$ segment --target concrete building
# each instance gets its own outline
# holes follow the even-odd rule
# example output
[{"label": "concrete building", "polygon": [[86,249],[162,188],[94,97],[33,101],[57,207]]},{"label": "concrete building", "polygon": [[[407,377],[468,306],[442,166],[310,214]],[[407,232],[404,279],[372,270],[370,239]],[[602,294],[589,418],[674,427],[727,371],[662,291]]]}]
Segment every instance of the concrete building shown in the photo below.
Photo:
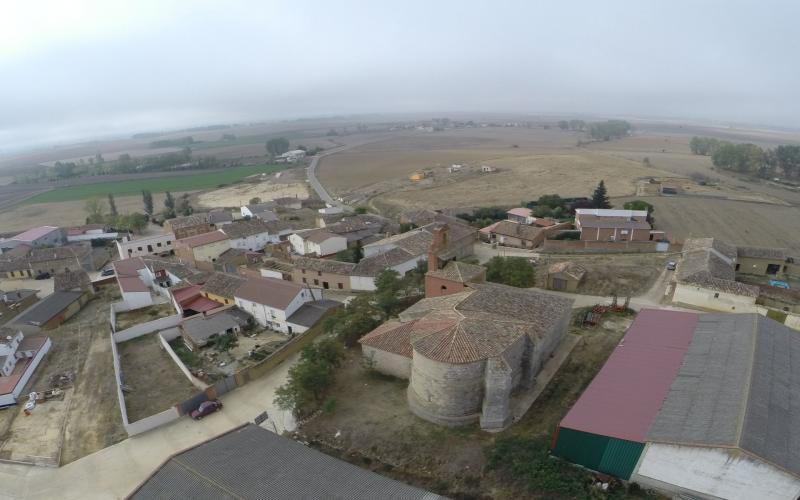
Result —
[{"label": "concrete building", "polygon": [[602,209],[579,209],[575,209],[575,228],[581,232],[580,239],[586,241],[651,241],[651,226],[647,219],[648,211]]},{"label": "concrete building", "polygon": [[149,256],[164,256],[174,254],[174,243],[176,239],[174,233],[167,233],[136,239],[131,239],[127,236],[116,242],[119,258],[124,259]]},{"label": "concrete building", "polygon": [[221,254],[231,248],[230,237],[220,230],[204,233],[175,241],[175,254],[182,262],[203,270],[213,270],[213,264]]},{"label": "concrete building", "polygon": [[166,232],[174,234],[176,239],[182,239],[210,232],[216,229],[215,225],[210,222],[207,214],[192,214],[192,215],[173,218],[165,221],[163,227]]},{"label": "concrete building", "polygon": [[574,293],[583,280],[587,272],[585,268],[579,264],[567,261],[552,264],[548,269],[547,276],[547,288],[549,289]]},{"label": "concrete building", "polygon": [[321,299],[322,295],[320,289],[314,289],[291,282],[270,278],[249,278],[236,291],[234,295],[235,303],[240,309],[252,315],[260,325],[276,331],[288,334],[301,333],[289,325],[289,318],[305,303]]},{"label": "concrete building", "polygon": [[466,291],[449,295],[423,299],[400,314],[398,320],[390,320],[360,339],[364,356],[378,371],[402,378],[409,378],[408,399],[410,409],[419,417],[438,424],[451,426],[479,422],[483,429],[503,429],[511,423],[510,400],[512,393],[532,387],[542,366],[559,344],[567,330],[571,314],[572,300],[531,290],[487,283],[468,283]]},{"label": "concrete building", "polygon": [[250,251],[262,251],[266,245],[278,243],[292,233],[293,229],[289,223],[281,221],[274,221],[266,222],[260,219],[250,219],[228,224],[221,229],[230,239],[230,244],[231,248]]},{"label": "concrete building", "polygon": [[347,249],[347,238],[330,232],[325,229],[310,229],[295,232],[288,237],[288,241],[290,242],[295,253],[302,256],[319,257],[325,257],[334,255],[339,252]]},{"label": "concrete building", "polygon": [[195,351],[200,349],[219,336],[228,335],[236,336],[253,321],[250,316],[235,308],[231,308],[213,312],[198,314],[182,321],[180,328],[184,343],[190,350]]},{"label": "concrete building", "polygon": [[681,260],[676,271],[676,284],[672,299],[674,303],[712,311],[733,312],[755,312],[755,306],[759,291],[758,287],[735,281],[735,270],[737,251],[734,247],[714,238],[690,238],[685,241]]},{"label": "concrete building", "polygon": [[52,343],[49,337],[43,336],[25,336],[21,331],[4,327],[0,329],[0,408],[5,408],[17,404],[28,382],[36,370],[43,358],[51,348]]},{"label": "concrete building", "polygon": [[800,339],[795,331],[757,314],[699,314],[673,311],[643,310],[593,381],[559,425],[554,441],[553,454],[588,468],[683,498],[714,499],[796,499],[800,493],[800,447],[796,446],[800,412],[794,411],[794,402],[800,400],[800,382],[792,374],[800,371]]},{"label": "concrete building", "polygon": [[91,224],[89,225],[77,226],[66,229],[66,238],[67,242],[75,242],[97,240],[115,240],[119,237],[119,233],[111,230],[107,225],[101,224]]},{"label": "concrete building", "polygon": [[439,496],[385,477],[317,451],[291,439],[286,438],[253,424],[247,424],[172,456],[129,495],[130,500],[161,500],[167,498],[219,499],[226,498],[262,498],[288,500],[328,499],[371,500],[445,500]]},{"label": "concrete building", "polygon": [[738,246],[735,267],[736,274],[742,274],[764,276],[781,276],[787,273],[788,267],[786,250],[778,248],[768,248],[760,247]]},{"label": "concrete building", "polygon": [[55,292],[40,301],[12,320],[10,324],[26,333],[33,333],[42,330],[48,330],[56,328],[76,314],[89,299],[89,295],[84,292]]},{"label": "concrete building", "polygon": [[33,228],[18,234],[9,239],[0,241],[0,248],[3,253],[20,245],[26,245],[32,248],[49,247],[61,245],[65,242],[65,237],[64,233],[60,228],[52,226],[42,226]]},{"label": "concrete building", "polygon": [[351,276],[356,264],[326,259],[319,259],[303,257],[295,257],[292,262],[292,268],[291,277],[293,282],[328,289],[342,290],[347,291],[351,290]]}]

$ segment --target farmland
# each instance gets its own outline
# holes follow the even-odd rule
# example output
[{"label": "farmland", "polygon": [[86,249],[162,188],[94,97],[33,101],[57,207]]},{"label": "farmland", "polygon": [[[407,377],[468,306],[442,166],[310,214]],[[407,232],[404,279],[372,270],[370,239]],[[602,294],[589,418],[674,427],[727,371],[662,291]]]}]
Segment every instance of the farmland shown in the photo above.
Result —
[{"label": "farmland", "polygon": [[25,201],[26,204],[49,203],[82,200],[94,197],[103,197],[110,193],[116,196],[134,195],[139,194],[143,190],[148,190],[155,193],[170,191],[190,191],[208,189],[235,182],[254,174],[275,172],[286,167],[281,165],[261,165],[259,166],[241,166],[210,172],[201,172],[191,175],[149,178],[143,174],[143,178],[96,184],[80,185],[59,188],[33,196]]}]

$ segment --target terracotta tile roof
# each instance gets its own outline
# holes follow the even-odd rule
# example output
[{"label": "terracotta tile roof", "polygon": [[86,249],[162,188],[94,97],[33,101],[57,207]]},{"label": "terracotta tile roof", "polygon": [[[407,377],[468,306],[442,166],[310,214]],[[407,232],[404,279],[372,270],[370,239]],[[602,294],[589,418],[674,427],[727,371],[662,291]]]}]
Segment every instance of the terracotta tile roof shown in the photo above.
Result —
[{"label": "terracotta tile roof", "polygon": [[497,223],[491,231],[496,234],[517,238],[528,241],[534,240],[543,230],[542,228],[524,224],[517,223],[512,221],[504,220]]},{"label": "terracotta tile roof", "polygon": [[533,213],[531,209],[522,207],[513,208],[505,212],[510,215],[513,215],[521,217],[532,217]]},{"label": "terracotta tile roof", "polygon": [[468,282],[480,276],[485,274],[486,269],[482,266],[469,264],[458,261],[450,261],[441,269],[427,273],[428,275],[462,283]]},{"label": "terracotta tile roof", "polygon": [[394,248],[388,251],[364,258],[353,268],[351,274],[355,276],[364,276],[366,277],[377,276],[383,271],[418,258],[420,254],[414,255],[401,248]]},{"label": "terracotta tile roof", "polygon": [[91,253],[91,247],[89,243],[84,243],[50,248],[34,248],[27,256],[28,262],[46,262],[56,260],[75,258],[82,259]]},{"label": "terracotta tile roof", "polygon": [[252,302],[265,305],[279,309],[284,309],[294,300],[304,287],[298,284],[292,282],[271,278],[248,278],[243,285],[238,288],[234,295],[235,297]]},{"label": "terracotta tile roof", "polygon": [[687,238],[684,243],[683,248],[683,252],[688,252],[694,250],[715,250],[725,257],[732,260],[736,259],[737,255],[737,248],[718,239],[707,237],[709,238]]},{"label": "terracotta tile roof", "polygon": [[312,229],[297,231],[296,234],[304,240],[309,241],[316,243],[321,243],[331,238],[338,237],[342,236],[332,233],[322,227],[317,229]]},{"label": "terracotta tile roof", "polygon": [[676,279],[680,282],[699,286],[720,292],[751,297],[757,297],[759,291],[758,287],[735,281],[735,271],[733,262],[726,261],[713,251],[711,246],[705,247],[690,245],[689,250],[684,249],[682,258],[678,266]]},{"label": "terracotta tile roof", "polygon": [[273,233],[273,226],[263,220],[257,219],[251,219],[234,222],[223,227],[220,230],[233,239],[243,238],[259,234],[269,234]]},{"label": "terracotta tile roof", "polygon": [[580,281],[585,275],[587,271],[584,267],[576,263],[567,261],[552,264],[548,270],[548,274],[557,274],[562,273],[578,281]]},{"label": "terracotta tile roof", "polygon": [[247,280],[243,277],[219,272],[215,272],[206,280],[201,289],[204,292],[220,296],[221,297],[233,297],[235,293]]},{"label": "terracotta tile roof", "polygon": [[398,322],[390,322],[389,326],[383,325],[369,334],[368,344],[374,347],[391,346],[395,353],[406,352],[404,343],[407,335],[410,347],[419,354],[436,361],[455,364],[473,362],[501,355],[524,336],[535,343],[571,314],[573,300],[532,290],[487,283],[483,284],[468,284],[470,290],[449,296],[424,299],[402,313]]},{"label": "terracotta tile roof", "polygon": [[786,260],[786,249],[778,248],[755,247],[741,246],[737,248],[737,257],[751,258],[768,259],[784,261]]},{"label": "terracotta tile roof", "polygon": [[402,323],[395,321],[388,321],[364,336],[359,341],[359,343],[378,349],[410,358],[412,357],[412,349],[410,339],[410,334],[415,322]]},{"label": "terracotta tile roof", "polygon": [[117,281],[118,279],[119,286],[122,291],[127,293],[134,292],[148,292],[149,288],[145,284],[139,277],[127,276],[118,276]]},{"label": "terracotta tile roof", "polygon": [[53,276],[54,288],[55,291],[67,291],[76,289],[87,290],[90,286],[91,281],[87,272],[83,270],[77,271],[69,271],[62,273],[58,273]]},{"label": "terracotta tile roof", "polygon": [[343,262],[327,259],[318,259],[298,256],[293,259],[294,268],[318,271],[334,274],[343,275],[350,275],[356,266],[354,263]]},{"label": "terracotta tile roof", "polygon": [[208,224],[208,214],[194,214],[187,216],[182,216],[166,220],[165,223],[168,223],[173,230],[182,228]]},{"label": "terracotta tile roof", "polygon": [[175,245],[182,245],[189,248],[194,248],[205,245],[229,239],[229,236],[220,230],[210,232],[197,235],[177,240]]}]

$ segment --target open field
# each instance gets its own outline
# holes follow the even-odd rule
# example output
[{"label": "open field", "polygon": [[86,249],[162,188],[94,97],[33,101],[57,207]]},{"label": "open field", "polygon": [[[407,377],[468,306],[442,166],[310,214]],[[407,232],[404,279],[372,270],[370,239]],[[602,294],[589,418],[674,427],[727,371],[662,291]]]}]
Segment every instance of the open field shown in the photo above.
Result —
[{"label": "open field", "polygon": [[547,271],[550,265],[554,263],[567,261],[579,264],[585,268],[587,273],[583,281],[579,286],[576,293],[589,295],[610,296],[614,294],[618,295],[621,301],[627,296],[639,296],[649,291],[664,269],[667,261],[676,258],[660,253],[644,253],[640,254],[602,254],[564,255],[542,254],[536,268],[537,287],[544,287],[546,283]]},{"label": "open field", "polygon": [[263,165],[259,166],[244,166],[227,168],[223,171],[205,172],[199,171],[193,175],[169,177],[147,178],[146,174],[141,175],[145,178],[139,179],[88,185],[81,185],[59,188],[29,198],[25,203],[30,204],[82,200],[94,197],[105,197],[108,193],[120,196],[139,194],[143,190],[159,193],[167,191],[190,191],[206,189],[217,187],[222,184],[230,184],[251,175],[267,172],[275,172],[286,167],[281,165]]},{"label": "open field", "polygon": [[[643,199],[655,207],[654,217],[656,229],[663,230],[673,235],[680,241],[688,237],[697,237],[710,236],[719,238],[732,244],[759,246],[789,247],[800,251],[800,208],[793,206],[785,206],[737,201],[684,197],[647,197]],[[611,200],[613,204],[620,205],[629,198]]]},{"label": "open field", "polygon": [[122,376],[125,384],[131,387],[132,391],[125,394],[125,402],[129,420],[133,422],[165,410],[176,404],[184,401],[198,392],[197,388],[190,383],[172,359],[163,349],[157,334],[149,334],[118,344]]},{"label": "open field", "polygon": [[[41,225],[54,225],[62,227],[84,224],[86,216],[85,208],[85,200],[67,201],[50,203],[22,204],[0,213],[0,232],[10,232],[23,230]],[[120,213],[143,212],[143,204],[141,194],[131,196],[115,197],[115,203]],[[165,196],[163,193],[153,193],[154,209],[159,210],[163,209]],[[176,198],[183,194],[179,189],[173,192]]]},{"label": "open field", "polygon": [[532,491],[515,481],[508,481],[504,472],[486,469],[488,455],[498,439],[513,437],[545,437],[549,435],[605,361],[624,333],[633,318],[611,316],[597,329],[570,328],[582,338],[567,360],[523,418],[505,431],[496,434],[479,431],[477,424],[453,428],[441,427],[419,419],[408,408],[406,397],[407,381],[369,373],[360,364],[360,349],[348,349],[346,361],[337,374],[337,379],[329,399],[333,401],[333,411],[322,414],[301,427],[301,434],[323,450],[362,466],[453,498],[486,498],[509,499],[537,497],[537,491]]},{"label": "open field", "polygon": [[203,193],[198,196],[198,205],[211,208],[216,207],[239,207],[249,203],[250,199],[257,197],[264,201],[282,197],[305,199],[309,197],[309,191],[307,183],[303,181],[291,182],[285,174],[278,178],[270,176],[268,181],[239,183],[231,186]]},{"label": "open field", "polygon": [[65,386],[65,398],[61,401],[47,402],[37,407],[29,418],[23,415],[20,406],[2,412],[3,454],[6,458],[25,460],[26,456],[37,456],[45,463],[64,464],[99,450],[124,439],[126,435],[122,426],[116,394],[108,326],[108,304],[115,297],[116,287],[100,292],[98,297],[91,301],[76,315],[58,328],[44,333],[50,337],[53,344],[25,391],[42,391],[53,388],[53,377],[62,374],[72,374],[73,382]]},{"label": "open field", "polygon": [[176,314],[174,307],[171,303],[162,303],[140,308],[134,310],[116,313],[116,322],[115,329],[119,331],[129,328],[138,324],[170,316]]}]

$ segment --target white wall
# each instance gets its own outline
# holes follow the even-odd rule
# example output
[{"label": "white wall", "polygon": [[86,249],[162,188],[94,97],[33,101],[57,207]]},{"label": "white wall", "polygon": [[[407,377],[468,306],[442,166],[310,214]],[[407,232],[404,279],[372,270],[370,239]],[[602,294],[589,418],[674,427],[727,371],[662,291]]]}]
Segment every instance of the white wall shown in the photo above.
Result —
[{"label": "white wall", "polygon": [[304,239],[300,235],[296,234],[291,234],[288,238],[288,240],[291,244],[293,248],[294,252],[300,255],[305,255],[309,253],[308,248]]},{"label": "white wall", "polygon": [[[133,240],[127,241],[117,241],[116,243],[120,259],[124,259],[143,256],[156,255],[172,250],[175,241],[175,237],[173,233],[166,233],[166,234]],[[148,250],[148,245],[152,247],[152,251]],[[130,255],[128,252],[129,248],[131,251]],[[157,246],[161,242],[161,247]]]},{"label": "white wall", "polygon": [[[238,297],[234,297],[235,302],[238,307],[252,315],[261,326],[265,326],[283,333],[289,333],[287,318],[290,316],[305,303],[322,297],[320,289],[313,289],[303,288],[284,310],[257,303],[244,299]],[[294,327],[291,331],[295,332]]]},{"label": "white wall", "polygon": [[740,451],[715,448],[706,448],[649,443],[645,449],[637,469],[630,480],[648,486],[659,488],[666,488],[676,493],[686,490],[710,496],[735,500],[749,500],[753,499],[766,500],[796,500],[800,495],[800,480]]},{"label": "white wall", "polygon": [[181,323],[182,317],[179,313],[174,315],[139,324],[129,328],[113,333],[113,339],[118,343],[130,340],[137,337],[158,331],[167,329],[178,326]]},{"label": "white wall", "polygon": [[363,276],[350,276],[350,285],[352,290],[367,291],[372,291],[376,290],[375,281],[375,277]]},{"label": "white wall", "polygon": [[251,251],[255,251],[263,249],[268,244],[274,244],[280,242],[278,234],[271,235],[267,232],[240,238],[232,239],[230,241],[232,248]]},{"label": "white wall", "polygon": [[148,306],[153,304],[152,296],[149,291],[143,292],[126,292],[122,291],[122,299],[128,306],[130,310]]},{"label": "white wall", "polygon": [[693,306],[704,309],[726,312],[747,313],[756,312],[755,297],[748,297],[721,292],[717,292],[712,290],[693,285],[677,283],[673,297],[673,302]]},{"label": "white wall", "polygon": [[377,242],[363,246],[364,258],[368,257],[382,253],[384,253],[397,247],[394,243],[388,243],[378,244]]},{"label": "white wall", "polygon": [[325,256],[332,255],[340,251],[347,249],[347,238],[340,236],[335,236],[327,239],[320,243],[311,242],[307,242],[308,249],[311,253],[315,253],[319,256]]},{"label": "white wall", "polygon": [[110,233],[101,233],[90,233],[78,235],[73,235],[67,236],[67,241],[70,242],[89,241],[95,239],[116,239],[120,234],[116,232]]},{"label": "white wall", "polygon": [[260,271],[261,276],[264,277],[268,277],[278,279],[283,279],[283,274],[279,271],[274,270],[270,269],[266,269],[262,268]]},{"label": "white wall", "polygon": [[14,401],[18,400],[20,393],[24,390],[25,386],[36,370],[42,359],[49,351],[52,345],[50,338],[48,337],[45,343],[27,367],[25,371],[13,390],[13,397]]}]

